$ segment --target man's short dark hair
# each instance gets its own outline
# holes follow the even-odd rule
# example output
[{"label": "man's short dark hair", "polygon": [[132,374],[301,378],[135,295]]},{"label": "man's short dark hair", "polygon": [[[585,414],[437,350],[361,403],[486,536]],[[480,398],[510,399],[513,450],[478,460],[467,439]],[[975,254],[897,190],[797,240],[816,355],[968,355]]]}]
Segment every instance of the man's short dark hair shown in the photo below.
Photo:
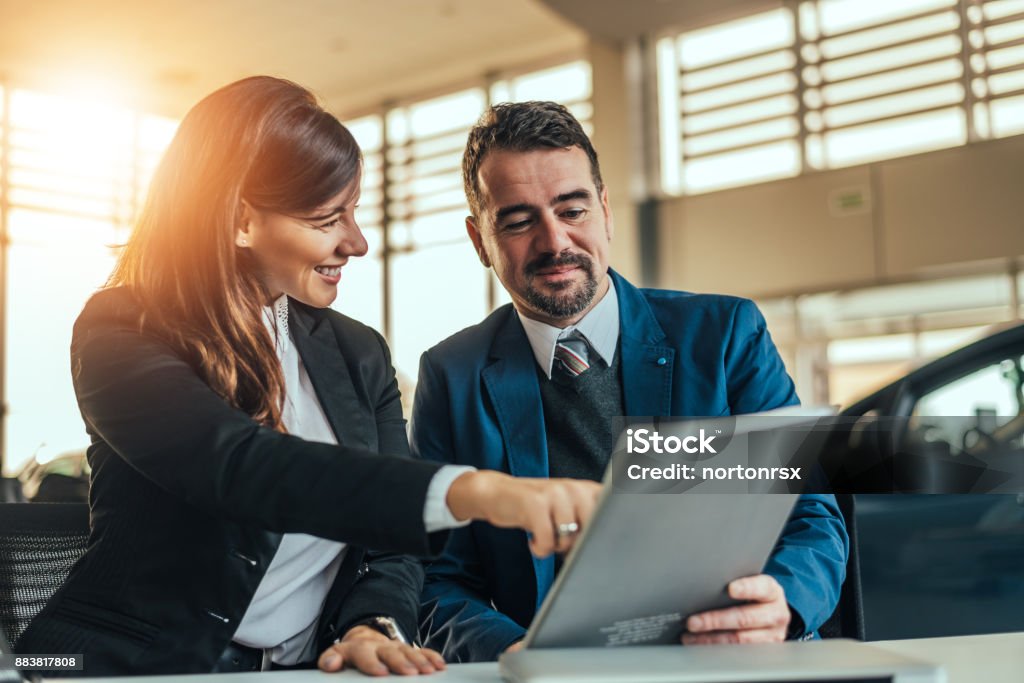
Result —
[{"label": "man's short dark hair", "polygon": [[493,150],[508,150],[522,152],[551,148],[567,149],[573,147],[580,147],[588,156],[595,187],[599,194],[603,188],[597,154],[581,125],[566,107],[554,102],[540,101],[495,104],[487,110],[470,132],[463,158],[463,172],[464,188],[471,212],[474,216],[481,217],[482,200],[479,179],[479,170],[486,155]]}]

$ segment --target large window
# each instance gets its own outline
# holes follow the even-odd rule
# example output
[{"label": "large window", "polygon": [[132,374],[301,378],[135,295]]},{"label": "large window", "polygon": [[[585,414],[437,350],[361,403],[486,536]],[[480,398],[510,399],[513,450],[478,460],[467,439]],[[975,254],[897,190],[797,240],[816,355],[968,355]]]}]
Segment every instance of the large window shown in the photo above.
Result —
[{"label": "large window", "polygon": [[661,186],[668,194],[691,194],[915,153],[1024,132],[1024,0],[791,0],[778,9],[711,27],[664,37],[657,41]]},{"label": "large window", "polygon": [[[854,165],[1024,133],[1024,0],[784,0],[776,9],[695,30],[661,35],[654,42],[658,91],[658,174],[662,190],[669,195],[688,195]],[[1022,319],[1019,264],[1001,272],[802,296],[760,302],[804,402],[846,404],[901,376],[916,365],[942,355],[991,331],[993,326]]]},{"label": "large window", "polygon": [[1024,319],[1024,276],[1014,264],[1009,270],[837,292],[815,294],[759,302],[777,344],[805,402],[846,405],[895,380],[917,366],[951,352],[1004,326]]},{"label": "large window", "polygon": [[68,358],[72,323],[90,295],[104,283],[114,263],[115,246],[124,242],[155,165],[177,123],[119,108],[18,89],[6,89],[1,124],[5,132],[0,202],[7,236],[6,311],[4,373],[7,414],[4,423],[4,465],[7,473],[14,473],[28,458],[48,459],[64,451],[84,447],[87,442],[72,389]]}]

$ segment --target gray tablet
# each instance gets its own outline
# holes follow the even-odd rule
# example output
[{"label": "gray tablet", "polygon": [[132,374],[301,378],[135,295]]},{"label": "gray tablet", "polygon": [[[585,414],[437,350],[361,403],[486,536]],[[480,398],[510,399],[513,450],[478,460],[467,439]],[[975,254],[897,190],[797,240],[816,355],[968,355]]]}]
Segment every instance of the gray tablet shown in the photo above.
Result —
[{"label": "gray tablet", "polygon": [[[609,472],[597,510],[573,548],[523,641],[526,648],[600,647],[678,643],[688,615],[737,603],[727,596],[726,587],[731,580],[761,573],[798,496],[794,493],[625,493],[613,490]],[[808,424],[833,411],[821,408],[788,410],[782,423],[791,426],[806,418]],[[728,426],[735,436],[748,429],[764,429],[766,420],[739,419]],[[710,429],[713,419],[695,423]]]}]

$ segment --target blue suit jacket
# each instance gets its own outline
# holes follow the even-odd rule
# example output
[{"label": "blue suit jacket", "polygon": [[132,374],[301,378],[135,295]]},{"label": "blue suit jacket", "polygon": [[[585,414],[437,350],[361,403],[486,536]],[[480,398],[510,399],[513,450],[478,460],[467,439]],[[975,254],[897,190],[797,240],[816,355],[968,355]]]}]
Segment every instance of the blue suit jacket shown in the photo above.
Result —
[{"label": "blue suit jacket", "polygon": [[[763,317],[752,302],[739,298],[658,290],[639,290],[609,270],[619,300],[621,369],[625,413],[634,416],[716,416],[758,412],[798,402],[794,387],[769,336]],[[508,305],[427,351],[422,357],[411,427],[411,449],[424,458],[532,477],[548,477],[548,457],[536,361],[517,313]],[[421,634],[426,644],[440,651],[451,661],[493,660],[507,646],[522,636],[554,581],[554,557],[539,559],[529,553],[525,532],[476,523],[453,532],[443,556],[428,565],[421,614]],[[790,606],[800,615],[808,633],[817,629],[834,610],[845,573],[848,538],[833,496],[801,496],[765,569],[783,585]]]}]

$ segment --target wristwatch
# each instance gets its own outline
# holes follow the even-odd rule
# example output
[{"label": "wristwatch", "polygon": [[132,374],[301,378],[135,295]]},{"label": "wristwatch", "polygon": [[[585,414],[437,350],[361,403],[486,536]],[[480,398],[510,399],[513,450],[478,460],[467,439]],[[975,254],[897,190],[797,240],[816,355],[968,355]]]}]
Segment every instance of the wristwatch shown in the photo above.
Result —
[{"label": "wristwatch", "polygon": [[352,627],[363,625],[378,631],[390,639],[407,645],[411,644],[410,640],[406,637],[395,619],[389,616],[381,615],[376,615],[357,622]]}]

